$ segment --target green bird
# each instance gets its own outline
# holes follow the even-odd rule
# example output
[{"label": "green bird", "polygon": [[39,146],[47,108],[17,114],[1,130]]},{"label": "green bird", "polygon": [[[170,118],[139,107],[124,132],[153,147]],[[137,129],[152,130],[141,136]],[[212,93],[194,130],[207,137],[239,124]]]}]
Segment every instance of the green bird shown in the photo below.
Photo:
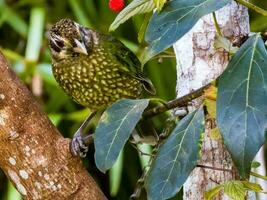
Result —
[{"label": "green bird", "polygon": [[124,98],[135,99],[140,97],[143,89],[154,95],[155,91],[153,84],[142,72],[141,64],[135,54],[126,47],[118,40],[113,37],[82,26],[75,22],[69,19],[63,19],[52,26],[49,32],[49,45],[52,57],[52,70],[55,78],[61,88],[79,104],[91,109],[92,113],[85,121],[75,134],[71,144],[71,149],[74,155],[85,156],[88,148],[86,144],[87,136],[83,136],[82,133],[98,110],[102,110],[117,100]]}]

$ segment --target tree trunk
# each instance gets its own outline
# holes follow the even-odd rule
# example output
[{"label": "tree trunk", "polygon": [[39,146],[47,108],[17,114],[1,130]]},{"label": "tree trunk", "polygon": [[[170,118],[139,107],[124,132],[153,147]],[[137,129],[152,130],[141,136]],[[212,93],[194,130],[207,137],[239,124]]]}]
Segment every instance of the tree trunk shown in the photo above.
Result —
[{"label": "tree trunk", "polygon": [[69,150],[70,139],[64,139],[45,114],[42,112],[40,107],[29,91],[17,77],[14,72],[10,69],[9,65],[0,52],[0,150],[0,167],[17,189],[24,199],[29,199],[33,200],[38,199],[52,200],[65,199],[93,200],[97,199],[101,200],[106,198],[83,166],[80,159],[72,156]]},{"label": "tree trunk", "polygon": [[[212,15],[211,14],[204,17],[196,24],[192,30],[188,33],[174,45],[177,61],[177,97],[180,97],[188,93],[205,85],[219,76],[223,71],[227,65],[229,60],[229,56],[228,52],[221,48],[217,49],[214,48],[214,44],[216,31]],[[224,146],[221,140],[216,140],[211,138],[211,130],[215,123],[215,119],[206,121],[206,126],[204,139],[202,147],[202,156],[198,164],[215,168],[233,170],[233,172],[217,170],[213,169],[213,170],[201,167],[196,168],[188,179],[184,186],[184,199],[193,200],[200,200],[204,199],[204,192],[223,182],[230,180],[235,179],[236,175],[231,158]],[[235,38],[239,38],[249,33],[249,19],[247,9],[239,5],[237,5],[234,1],[215,13],[223,36],[232,40]],[[226,199],[228,198],[221,193],[216,199]],[[193,107],[198,105],[200,101],[192,102]]]}]

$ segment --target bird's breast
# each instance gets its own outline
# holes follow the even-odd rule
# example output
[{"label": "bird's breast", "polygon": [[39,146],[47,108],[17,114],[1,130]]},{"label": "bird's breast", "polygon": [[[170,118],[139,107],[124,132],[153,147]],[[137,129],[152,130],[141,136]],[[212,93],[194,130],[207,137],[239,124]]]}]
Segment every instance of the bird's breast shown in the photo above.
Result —
[{"label": "bird's breast", "polygon": [[84,106],[88,107],[92,109],[98,109],[102,107],[105,107],[119,99],[124,98],[138,98],[141,93],[141,83],[136,79],[119,69],[121,68],[120,64],[113,59],[107,54],[101,52],[103,51],[98,51],[98,52],[89,56],[84,56],[80,58],[66,59],[60,62],[53,63],[53,73],[56,79],[59,84],[63,89],[68,94],[78,103]]}]

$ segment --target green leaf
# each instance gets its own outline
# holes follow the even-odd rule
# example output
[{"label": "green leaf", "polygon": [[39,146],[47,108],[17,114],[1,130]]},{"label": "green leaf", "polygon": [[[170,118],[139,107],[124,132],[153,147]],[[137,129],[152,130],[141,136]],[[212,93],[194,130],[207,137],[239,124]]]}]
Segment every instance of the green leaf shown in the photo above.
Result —
[{"label": "green leaf", "polygon": [[219,185],[215,187],[206,192],[205,193],[205,200],[212,200],[221,190],[223,186],[224,185]]},{"label": "green leaf", "polygon": [[166,2],[166,0],[153,0],[154,3],[157,10],[157,11],[161,11],[163,7]]},{"label": "green leaf", "polygon": [[28,29],[28,25],[27,24],[21,16],[12,8],[4,4],[0,5],[0,11],[1,9],[0,18],[1,16],[0,23],[0,27],[3,22],[7,22],[12,28],[22,36],[25,37],[27,36]]},{"label": "green leaf", "polygon": [[96,167],[103,172],[111,168],[117,159],[121,150],[130,136],[135,127],[137,123],[141,118],[141,116],[144,110],[148,105],[149,101],[148,99],[132,100],[127,99],[123,99],[116,102],[109,107],[103,114],[96,128],[94,141],[95,147],[95,155]]},{"label": "green leaf", "polygon": [[51,64],[45,63],[41,63],[37,65],[36,71],[46,83],[49,83],[56,86],[58,85],[52,73],[52,69]]},{"label": "green leaf", "polygon": [[4,54],[4,56],[11,60],[18,61],[23,61],[24,59],[25,58],[16,52],[9,49],[4,49],[0,47],[0,51]]},{"label": "green leaf", "polygon": [[149,23],[146,33],[145,39],[149,44],[148,50],[145,54],[143,63],[147,62],[151,58],[169,47],[179,39],[191,29],[197,22],[201,17],[212,12],[221,8],[231,1],[229,0],[184,0],[174,1],[174,0],[166,3],[163,9],[160,13],[155,12]]},{"label": "green leaf", "polygon": [[83,7],[81,4],[81,1],[73,0],[68,0],[70,6],[78,22],[83,25],[87,27],[92,27],[92,26],[91,22],[90,22],[88,17],[87,17]]},{"label": "green leaf", "polygon": [[121,11],[115,19],[113,23],[110,25],[109,30],[109,31],[113,31],[118,28],[119,24],[120,25],[135,15],[144,13],[151,12],[155,7],[153,1],[154,0],[133,0],[128,6]]},{"label": "green leaf", "polygon": [[247,189],[255,192],[261,192],[263,190],[261,186],[262,185],[256,184],[258,183],[254,183],[247,181],[242,181],[243,186]]},{"label": "green leaf", "polygon": [[168,138],[160,147],[157,155],[151,167],[146,185],[148,199],[158,200],[167,199],[174,196],[180,189],[193,169],[195,168],[199,155],[199,144],[200,136],[204,128],[204,116],[203,109],[201,108],[189,114],[181,120]]},{"label": "green leaf", "polygon": [[124,152],[122,151],[121,151],[117,160],[113,166],[110,170],[109,173],[110,190],[110,194],[113,198],[114,197],[118,194],[120,187],[122,174],[123,166],[123,156]]},{"label": "green leaf", "polygon": [[227,68],[219,79],[218,87],[217,108],[217,122],[225,143],[238,169],[239,173],[242,178],[248,178],[250,171],[252,161],[258,151],[265,141],[265,135],[267,120],[267,106],[266,102],[267,96],[267,53],[263,42],[259,34],[255,34],[244,43],[236,54],[234,55]]},{"label": "green leaf", "polygon": [[52,114],[48,114],[49,119],[50,119],[55,126],[59,126],[58,125],[62,119],[62,114],[54,113],[50,113]]},{"label": "green leaf", "polygon": [[253,161],[251,165],[251,168],[257,168],[261,166],[261,163],[256,161]]},{"label": "green leaf", "polygon": [[151,16],[150,12],[149,14],[148,12],[146,15],[145,13],[144,19],[141,26],[140,27],[138,34],[138,42],[141,43],[142,43],[142,42],[144,38],[145,33],[147,25],[148,25],[149,20]]},{"label": "green leaf", "polygon": [[22,198],[20,194],[12,184],[12,183],[8,181],[7,188],[6,200],[21,200]]},{"label": "green leaf", "polygon": [[142,153],[140,153],[139,152],[139,157],[141,164],[142,169],[143,169],[149,165],[149,162],[151,158],[149,155],[143,155],[141,154],[143,153],[148,154],[152,154],[152,149],[151,145],[143,143],[144,144],[138,144],[137,147]]},{"label": "green leaf", "polygon": [[235,46],[234,47],[231,41],[225,37],[221,36],[217,34],[216,33],[216,38],[214,44],[214,48],[217,49],[222,48],[229,52],[231,54],[229,55],[235,54],[238,50],[239,48]]},{"label": "green leaf", "polygon": [[233,200],[245,200],[246,192],[246,191],[243,185],[240,181],[231,181],[224,183],[223,188],[224,186],[224,193],[228,196]]},{"label": "green leaf", "polygon": [[41,48],[43,36],[43,32],[45,19],[45,9],[42,7],[33,7],[31,11],[30,18],[30,26],[28,34],[28,39],[26,49],[25,57],[28,61],[32,61],[37,62]]},{"label": "green leaf", "polygon": [[78,121],[82,122],[89,114],[91,111],[87,108],[85,109],[84,109],[72,112],[64,115],[64,119]]}]

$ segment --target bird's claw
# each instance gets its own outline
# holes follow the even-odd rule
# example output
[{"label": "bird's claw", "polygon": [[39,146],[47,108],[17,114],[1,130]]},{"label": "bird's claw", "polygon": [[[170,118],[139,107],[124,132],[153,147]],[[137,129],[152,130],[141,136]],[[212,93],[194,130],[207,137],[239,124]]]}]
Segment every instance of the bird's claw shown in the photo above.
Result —
[{"label": "bird's claw", "polygon": [[81,137],[83,136],[78,135],[76,137],[75,135],[71,142],[71,152],[72,152],[74,156],[78,156],[82,158],[86,157],[86,155],[88,151],[88,144],[87,146],[83,138]]}]

